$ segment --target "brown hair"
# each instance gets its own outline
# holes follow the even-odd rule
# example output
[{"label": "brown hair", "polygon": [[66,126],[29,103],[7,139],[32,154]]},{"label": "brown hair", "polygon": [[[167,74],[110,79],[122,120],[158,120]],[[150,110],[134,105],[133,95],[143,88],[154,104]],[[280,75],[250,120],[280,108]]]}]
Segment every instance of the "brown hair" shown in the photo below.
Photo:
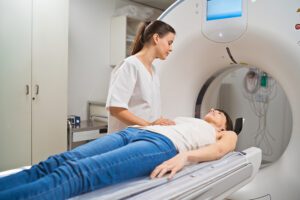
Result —
[{"label": "brown hair", "polygon": [[226,125],[225,129],[228,131],[232,131],[233,129],[233,125],[232,121],[230,117],[224,110],[220,109],[214,109],[216,110],[223,113],[224,114],[226,119],[226,122],[225,127]]},{"label": "brown hair", "polygon": [[159,20],[154,20],[156,21],[148,22],[143,22],[140,26],[135,37],[134,41],[132,45],[132,50],[131,55],[133,55],[140,51],[143,47],[145,43],[149,42],[153,35],[157,33],[161,38],[170,32],[176,34],[176,33],[173,27],[172,27],[168,24],[164,22]]}]

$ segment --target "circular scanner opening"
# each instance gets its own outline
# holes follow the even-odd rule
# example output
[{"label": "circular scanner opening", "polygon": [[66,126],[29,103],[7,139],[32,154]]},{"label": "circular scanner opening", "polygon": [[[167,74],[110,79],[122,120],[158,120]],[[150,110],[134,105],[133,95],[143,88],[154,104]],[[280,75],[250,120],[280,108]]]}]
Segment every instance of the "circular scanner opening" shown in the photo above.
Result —
[{"label": "circular scanner opening", "polygon": [[246,67],[239,64],[234,66],[230,66],[225,69],[216,73],[206,81],[199,93],[196,105],[195,116],[201,118],[208,112],[210,108],[219,108],[225,110],[231,117],[234,123],[240,117],[244,118],[243,127],[238,137],[237,152],[253,146],[257,147],[262,150],[262,163],[261,167],[265,167],[278,160],[285,150],[290,140],[292,129],[292,114],[290,104],[284,91],[279,82],[272,77],[272,74],[267,73],[256,67]]}]

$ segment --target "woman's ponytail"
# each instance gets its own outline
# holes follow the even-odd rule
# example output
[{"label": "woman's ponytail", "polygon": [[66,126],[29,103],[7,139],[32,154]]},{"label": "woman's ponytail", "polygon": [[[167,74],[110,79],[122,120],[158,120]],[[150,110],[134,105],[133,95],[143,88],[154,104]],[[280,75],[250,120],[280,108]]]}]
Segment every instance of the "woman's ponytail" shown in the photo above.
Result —
[{"label": "woman's ponytail", "polygon": [[160,37],[166,36],[165,35],[170,32],[176,34],[176,33],[173,27],[164,22],[159,20],[156,20],[152,22],[143,22],[140,26],[138,30],[132,45],[132,50],[131,55],[133,55],[139,52],[144,46],[147,42],[149,42],[153,35],[153,34],[157,33]]},{"label": "woman's ponytail", "polygon": [[132,44],[132,50],[131,55],[133,55],[140,51],[143,48],[145,40],[144,42],[144,34],[146,27],[152,22],[142,22],[139,27],[136,35]]}]

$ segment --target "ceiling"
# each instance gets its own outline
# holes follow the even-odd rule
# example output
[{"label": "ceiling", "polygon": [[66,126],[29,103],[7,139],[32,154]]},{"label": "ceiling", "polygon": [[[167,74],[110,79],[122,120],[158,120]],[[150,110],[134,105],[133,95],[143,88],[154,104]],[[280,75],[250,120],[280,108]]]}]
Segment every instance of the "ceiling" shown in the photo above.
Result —
[{"label": "ceiling", "polygon": [[145,5],[151,7],[156,8],[162,10],[163,10],[167,9],[170,5],[176,1],[177,0],[132,0],[130,1]]}]

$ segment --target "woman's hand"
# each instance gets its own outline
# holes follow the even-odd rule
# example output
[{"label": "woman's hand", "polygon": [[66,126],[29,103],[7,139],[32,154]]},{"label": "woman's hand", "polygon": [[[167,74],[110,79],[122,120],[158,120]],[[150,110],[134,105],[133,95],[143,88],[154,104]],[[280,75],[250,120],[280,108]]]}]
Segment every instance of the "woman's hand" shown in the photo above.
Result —
[{"label": "woman's hand", "polygon": [[164,162],[156,167],[152,172],[150,176],[152,179],[155,178],[159,178],[166,174],[166,173],[170,172],[170,174],[168,177],[168,179],[172,179],[176,173],[182,169],[187,163],[187,154],[185,153],[179,153],[174,157]]},{"label": "woman's hand", "polygon": [[166,126],[171,125],[175,125],[175,122],[172,120],[164,118],[163,119],[162,117],[158,119],[151,123],[151,125],[162,125]]}]

